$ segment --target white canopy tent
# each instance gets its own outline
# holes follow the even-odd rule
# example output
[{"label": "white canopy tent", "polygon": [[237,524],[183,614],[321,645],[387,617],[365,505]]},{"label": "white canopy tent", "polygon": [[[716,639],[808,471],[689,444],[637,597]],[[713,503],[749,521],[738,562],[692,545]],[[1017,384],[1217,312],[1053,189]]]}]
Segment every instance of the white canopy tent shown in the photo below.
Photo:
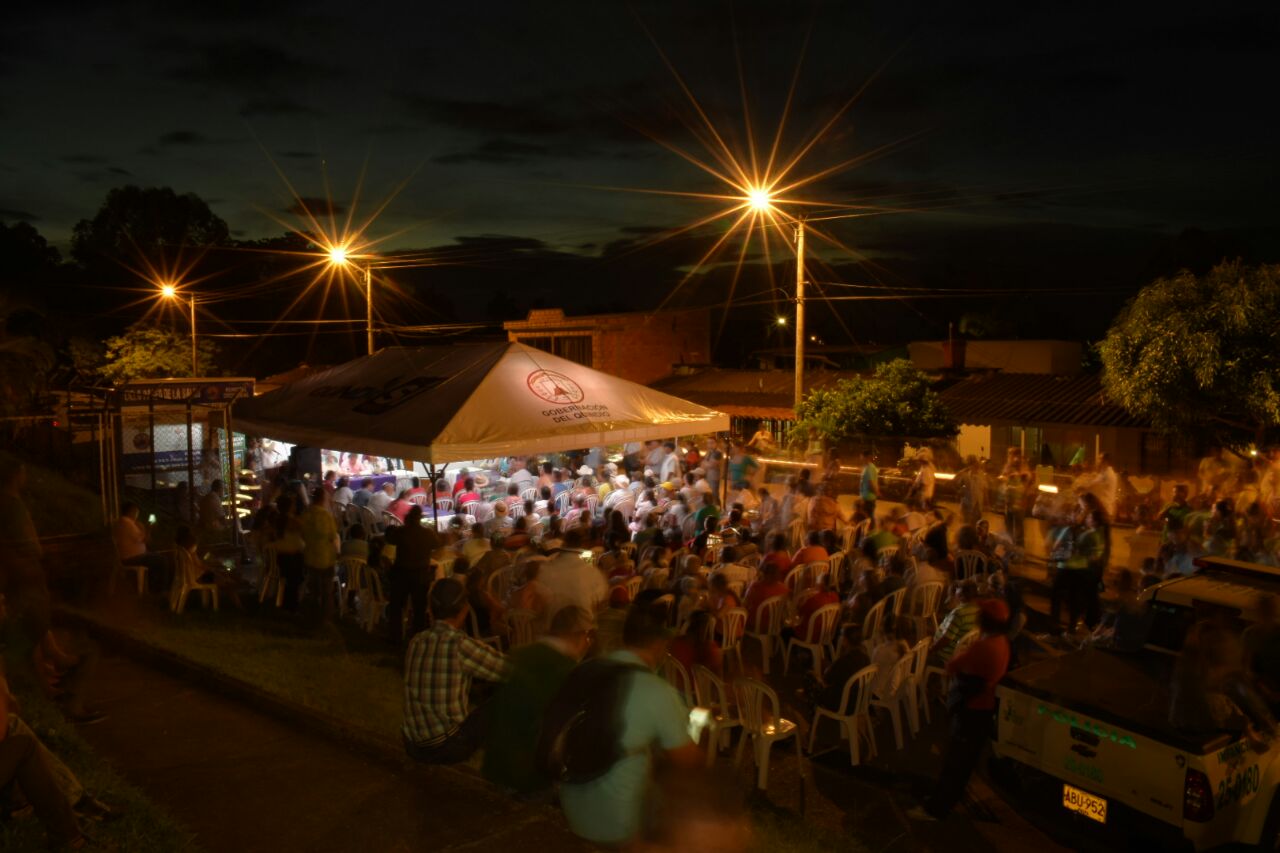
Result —
[{"label": "white canopy tent", "polygon": [[729,416],[514,342],[388,348],[289,384],[272,392],[236,403],[234,411],[237,427],[244,432],[300,444],[420,461],[432,465],[494,457],[559,451],[728,430]]}]

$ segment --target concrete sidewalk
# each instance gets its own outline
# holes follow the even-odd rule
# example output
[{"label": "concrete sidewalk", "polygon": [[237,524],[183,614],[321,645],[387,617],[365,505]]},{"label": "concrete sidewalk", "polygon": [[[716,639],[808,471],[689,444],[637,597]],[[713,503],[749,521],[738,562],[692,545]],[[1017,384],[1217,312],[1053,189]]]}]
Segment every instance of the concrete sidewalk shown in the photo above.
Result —
[{"label": "concrete sidewalk", "polygon": [[551,810],[521,805],[476,778],[452,770],[408,765],[395,767],[286,724],[241,704],[117,656],[105,657],[95,682],[95,702],[110,718],[81,730],[83,737],[124,775],[196,834],[197,843],[207,851],[300,851],[500,851],[519,845],[525,849],[568,851],[591,849],[568,831]]}]

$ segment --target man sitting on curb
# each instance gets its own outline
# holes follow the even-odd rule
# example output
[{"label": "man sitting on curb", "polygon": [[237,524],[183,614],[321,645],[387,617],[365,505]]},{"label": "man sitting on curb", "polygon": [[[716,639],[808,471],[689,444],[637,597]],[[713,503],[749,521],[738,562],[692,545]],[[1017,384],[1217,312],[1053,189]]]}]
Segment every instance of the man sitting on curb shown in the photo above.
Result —
[{"label": "man sitting on curb", "polygon": [[404,718],[402,733],[407,754],[418,761],[435,764],[453,764],[467,761],[480,745],[484,725],[482,708],[470,709],[469,692],[473,678],[494,682],[502,681],[508,674],[508,661],[491,647],[472,638],[462,631],[468,615],[467,593],[463,584],[453,577],[436,582],[428,598],[434,625],[413,638],[408,649],[405,677]]}]

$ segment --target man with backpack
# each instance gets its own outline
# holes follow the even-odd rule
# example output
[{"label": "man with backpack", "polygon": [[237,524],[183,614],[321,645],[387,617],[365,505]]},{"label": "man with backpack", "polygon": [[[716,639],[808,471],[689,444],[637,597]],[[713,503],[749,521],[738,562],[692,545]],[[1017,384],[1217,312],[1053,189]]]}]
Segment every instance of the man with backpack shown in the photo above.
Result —
[{"label": "man with backpack", "polygon": [[689,733],[689,712],[676,690],[653,671],[665,656],[671,634],[665,619],[665,608],[652,608],[653,595],[643,593],[629,611],[623,630],[623,648],[607,656],[587,662],[572,672],[546,712],[539,753],[544,769],[560,783],[560,799],[570,828],[583,839],[600,844],[619,845],[634,839],[641,829],[643,807],[652,788],[654,771],[666,768],[695,769],[705,760]]}]

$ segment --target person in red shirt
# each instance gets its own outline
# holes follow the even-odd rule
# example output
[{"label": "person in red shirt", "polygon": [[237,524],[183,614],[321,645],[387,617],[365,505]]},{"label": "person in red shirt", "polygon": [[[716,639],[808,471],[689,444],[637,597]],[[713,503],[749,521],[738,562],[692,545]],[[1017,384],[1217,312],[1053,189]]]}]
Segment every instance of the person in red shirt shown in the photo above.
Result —
[{"label": "person in red shirt", "polygon": [[829,554],[821,544],[821,532],[813,531],[806,536],[806,544],[798,550],[791,558],[789,569],[794,569],[807,563],[824,562],[828,560]]},{"label": "person in red shirt", "polygon": [[[474,488],[474,480],[468,476],[467,469],[463,468],[455,480],[452,489],[452,494],[456,500],[459,493],[465,488]],[[467,485],[470,480],[470,486]]]},{"label": "person in red shirt", "polygon": [[747,630],[760,632],[768,627],[757,625],[758,612],[762,603],[770,598],[777,596],[789,596],[789,590],[785,583],[780,580],[779,573],[775,565],[761,565],[758,578],[746,589],[744,607],[747,611]]},{"label": "person in red shirt", "polygon": [[410,488],[405,491],[405,497],[412,498],[419,495],[426,495],[426,490],[422,487],[421,480],[417,477],[412,477]]},{"label": "person in red shirt", "polygon": [[979,603],[980,638],[947,662],[946,670],[953,682],[947,704],[951,710],[950,734],[939,779],[932,793],[918,806],[907,812],[909,817],[922,820],[939,820],[946,817],[961,798],[993,729],[996,703],[995,688],[1008,669],[1011,651],[1006,633],[1009,617],[1009,607],[1000,599],[985,599]]},{"label": "person in red shirt", "polygon": [[792,565],[791,558],[786,549],[786,537],[782,534],[776,534],[769,538],[769,550],[761,560],[759,568],[763,569],[764,565],[772,565],[776,567],[780,578],[785,578]]},{"label": "person in red shirt", "polygon": [[[821,608],[827,605],[840,603],[840,596],[829,588],[829,575],[823,574],[819,578],[815,587],[816,591],[801,602],[797,612],[798,619],[794,634],[802,641],[808,641],[809,635],[809,626],[815,613]],[[814,641],[819,639],[816,635]]]},{"label": "person in red shirt", "polygon": [[417,504],[409,499],[408,492],[404,490],[397,498],[388,505],[386,511],[392,514],[403,523],[410,509]]},{"label": "person in red shirt", "polygon": [[461,506],[467,503],[481,500],[480,494],[475,491],[475,484],[474,479],[468,476],[464,479],[462,489],[459,491],[455,483],[455,509],[460,509]]},{"label": "person in red shirt", "polygon": [[712,616],[707,610],[697,610],[691,615],[686,632],[672,640],[667,651],[684,666],[686,672],[692,677],[694,664],[705,666],[718,676],[722,674],[722,653],[720,647],[708,634],[708,624]]}]

